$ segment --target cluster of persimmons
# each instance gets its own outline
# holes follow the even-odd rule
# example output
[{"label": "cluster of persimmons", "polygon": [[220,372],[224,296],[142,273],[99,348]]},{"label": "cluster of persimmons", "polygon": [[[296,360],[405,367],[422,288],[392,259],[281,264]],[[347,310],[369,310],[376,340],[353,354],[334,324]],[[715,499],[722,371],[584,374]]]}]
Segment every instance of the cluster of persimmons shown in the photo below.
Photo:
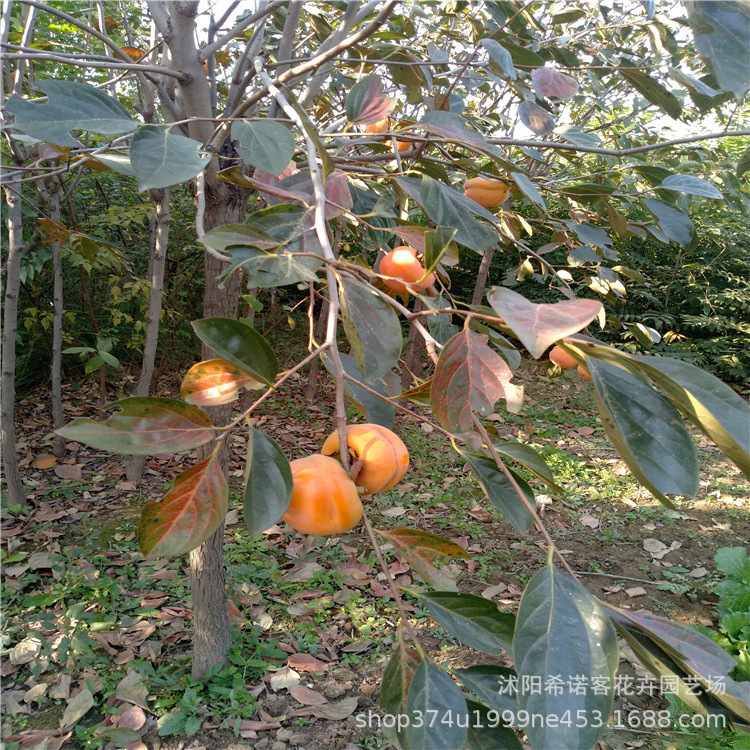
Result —
[{"label": "cluster of persimmons", "polygon": [[409,466],[409,452],[399,437],[389,429],[379,424],[352,424],[346,427],[347,450],[351,463],[351,474],[345,470],[340,460],[341,450],[338,430],[327,437],[320,452],[290,462],[293,481],[293,488],[290,504],[282,519],[290,526],[301,533],[322,536],[345,533],[355,527],[362,518],[363,510],[360,494],[375,494],[391,488],[403,478]]}]

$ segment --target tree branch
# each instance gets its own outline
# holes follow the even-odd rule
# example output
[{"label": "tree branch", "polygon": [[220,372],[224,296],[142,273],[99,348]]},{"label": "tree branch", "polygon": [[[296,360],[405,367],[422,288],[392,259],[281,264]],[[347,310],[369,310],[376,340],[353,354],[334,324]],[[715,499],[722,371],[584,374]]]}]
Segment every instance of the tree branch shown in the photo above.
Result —
[{"label": "tree branch", "polygon": [[264,8],[244,19],[228,32],[214,41],[213,43],[207,45],[200,50],[200,56],[203,61],[209,56],[222,48],[228,42],[235,38],[255,22],[268,16],[279,8],[287,4],[288,0],[276,0]]},{"label": "tree branch", "polygon": [[36,0],[17,0],[23,4],[35,7],[63,19],[100,40],[107,46],[119,54],[124,61],[130,57],[114,42],[110,38],[93,27],[56,8]]}]

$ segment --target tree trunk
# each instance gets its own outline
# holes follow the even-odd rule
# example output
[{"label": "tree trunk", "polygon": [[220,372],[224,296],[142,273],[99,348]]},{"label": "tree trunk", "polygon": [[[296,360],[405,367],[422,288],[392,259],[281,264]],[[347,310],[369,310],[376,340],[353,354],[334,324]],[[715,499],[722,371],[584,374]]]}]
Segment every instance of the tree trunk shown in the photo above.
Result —
[{"label": "tree trunk", "polygon": [[[192,604],[194,621],[192,675],[194,679],[203,679],[211,666],[224,663],[231,641],[226,603],[223,551],[224,523],[199,547],[190,553]],[[237,317],[242,274],[235,273],[227,279],[221,289],[217,278],[223,269],[223,264],[207,252],[205,258],[205,291],[203,313],[205,317]],[[231,185],[206,182],[205,231],[223,224],[243,222],[245,216],[246,193]],[[231,404],[206,409],[215,425],[225,424],[231,420]],[[227,469],[229,456],[227,441],[223,441],[219,456],[223,466]],[[216,355],[204,345],[201,358],[207,359]],[[208,446],[202,452],[201,458],[206,458],[213,446]]]},{"label": "tree trunk", "polygon": [[[404,353],[403,360],[405,366],[402,370],[401,374],[402,390],[407,390],[413,385],[412,380],[412,376],[421,377],[424,373],[424,368],[422,360],[422,355],[425,350],[424,340],[421,334],[415,326],[411,326],[409,332],[406,348]],[[414,307],[414,313],[419,312],[425,309],[425,305],[420,300],[416,300]]]},{"label": "tree trunk", "polygon": [[[308,374],[308,381],[305,394],[305,397],[308,402],[312,402],[316,395],[318,383],[317,381],[320,368],[320,357],[317,357],[311,362]],[[328,318],[328,301],[323,301],[321,305],[315,328],[315,340],[318,345],[324,340]]]},{"label": "tree trunk", "polygon": [[[155,206],[156,220],[150,240],[149,278],[150,282],[149,307],[146,325],[145,340],[141,372],[137,388],[137,395],[143,397],[150,396],[159,337],[164,284],[164,279],[170,228],[170,190],[150,190],[150,197]],[[127,480],[141,481],[147,456],[133,456],[127,466],[126,473]]]},{"label": "tree trunk", "polygon": [[[51,243],[51,249],[53,269],[53,309],[51,381],[51,401],[53,420],[53,426],[55,430],[63,427],[65,423],[65,417],[62,402],[62,356],[63,334],[64,297],[63,286],[63,273],[60,252],[60,241],[56,240]],[[53,222],[59,222],[60,216],[60,207],[59,184],[55,181],[50,181],[48,185],[43,180],[39,185],[39,192],[48,209],[49,217]],[[53,454],[59,458],[64,457],[66,441],[64,437],[55,433],[53,440]]]},{"label": "tree trunk", "polygon": [[494,246],[489,246],[484,253],[480,265],[473,292],[471,305],[480,305],[485,291],[491,263],[494,253]]},{"label": "tree trunk", "polygon": [[26,499],[17,460],[14,418],[15,400],[16,340],[18,298],[20,287],[20,266],[23,244],[21,183],[17,178],[9,181],[4,185],[7,207],[8,243],[8,256],[6,266],[6,285],[4,299],[2,334],[2,350],[0,384],[0,430],[2,438],[2,462],[7,491],[6,502],[8,506],[25,505]]}]

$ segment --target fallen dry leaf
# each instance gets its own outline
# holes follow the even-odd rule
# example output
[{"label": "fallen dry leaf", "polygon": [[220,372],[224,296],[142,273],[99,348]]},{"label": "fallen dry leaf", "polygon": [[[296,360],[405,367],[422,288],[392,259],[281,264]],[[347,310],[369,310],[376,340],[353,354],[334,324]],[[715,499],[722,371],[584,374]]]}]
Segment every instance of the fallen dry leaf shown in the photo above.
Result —
[{"label": "fallen dry leaf", "polygon": [[355,711],[358,706],[358,699],[355,697],[347,697],[340,701],[319,706],[314,706],[310,708],[311,713],[317,717],[332,720],[341,720],[348,717]]},{"label": "fallen dry leaf", "polygon": [[288,660],[287,666],[299,672],[322,672],[326,670],[328,665],[309,654],[296,653],[291,655]]},{"label": "fallen dry leaf", "polygon": [[487,599],[492,599],[499,594],[505,592],[508,588],[506,584],[501,583],[494,586],[489,587],[480,592],[481,597]]},{"label": "fallen dry leaf", "polygon": [[45,454],[36,459],[32,464],[33,468],[40,469],[47,469],[53,467],[57,462],[57,458],[54,456]]},{"label": "fallen dry leaf", "polygon": [[680,542],[674,541],[668,546],[659,540],[654,538],[648,538],[643,541],[643,548],[651,554],[653,559],[660,560],[666,555],[682,546]]},{"label": "fallen dry leaf", "polygon": [[600,526],[600,520],[597,518],[589,514],[583,513],[579,518],[580,523],[585,526],[589,528],[595,529]]},{"label": "fallen dry leaf", "polygon": [[299,674],[294,670],[288,667],[284,667],[277,670],[270,677],[270,688],[275,691],[299,685],[301,678]]},{"label": "fallen dry leaf", "polygon": [[130,670],[122,680],[118,683],[115,694],[117,698],[125,702],[130,703],[143,708],[147,707],[148,688],[143,683],[143,676],[137,672]]},{"label": "fallen dry leaf", "polygon": [[708,575],[709,571],[704,567],[701,566],[692,570],[688,573],[688,577],[695,578],[695,579],[704,577],[704,576]]},{"label": "fallen dry leaf", "polygon": [[634,598],[642,596],[647,595],[647,591],[642,587],[635,587],[624,590],[629,598]]},{"label": "fallen dry leaf", "polygon": [[55,465],[54,472],[60,479],[79,480],[82,478],[82,465]]},{"label": "fallen dry leaf", "polygon": [[84,688],[77,693],[74,697],[69,700],[62,717],[60,724],[61,729],[74,726],[94,705],[94,701],[93,694],[88,689]]},{"label": "fallen dry leaf", "polygon": [[299,703],[306,706],[316,706],[328,703],[327,699],[320,693],[316,691],[306,687],[298,685],[289,688],[290,695]]}]

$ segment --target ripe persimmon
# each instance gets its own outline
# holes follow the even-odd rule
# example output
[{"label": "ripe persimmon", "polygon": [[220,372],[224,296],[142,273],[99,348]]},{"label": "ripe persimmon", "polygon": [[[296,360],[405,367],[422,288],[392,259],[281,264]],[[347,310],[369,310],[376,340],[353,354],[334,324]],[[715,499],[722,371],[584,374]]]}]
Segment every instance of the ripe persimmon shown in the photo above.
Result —
[{"label": "ripe persimmon", "polygon": [[586,381],[591,381],[592,377],[586,368],[582,365],[578,365],[577,370],[578,373],[581,378]]},{"label": "ripe persimmon", "polygon": [[[348,447],[353,460],[362,464],[355,481],[369,493],[372,494],[390,489],[402,479],[408,468],[409,460],[408,450],[401,439],[389,429],[377,424],[366,423],[347,426],[346,430]],[[340,453],[339,433],[335,431],[327,438],[320,451],[327,456]]]},{"label": "ripe persimmon", "polygon": [[[396,145],[398,152],[403,152],[409,149],[413,145],[411,142],[407,141],[396,140]],[[393,152],[393,145],[392,143],[391,148]]]},{"label": "ripe persimmon", "polygon": [[407,283],[413,291],[422,291],[431,286],[435,281],[435,276],[432,272],[424,278],[425,269],[416,257],[417,253],[415,248],[408,246],[398,246],[383,257],[380,264],[379,271],[383,276],[394,277],[383,279],[383,283],[392,290],[403,293],[407,291]]},{"label": "ripe persimmon", "polygon": [[464,192],[465,196],[473,200],[483,207],[490,208],[498,206],[505,201],[509,193],[509,185],[501,180],[489,179],[479,176],[468,180],[464,184]]},{"label": "ripe persimmon", "polygon": [[572,369],[578,367],[578,362],[569,354],[559,346],[554,346],[549,355],[549,359],[556,365],[563,369]]},{"label": "ripe persimmon", "polygon": [[332,458],[319,454],[314,454],[290,462],[293,481],[293,489],[289,507],[282,518],[289,526],[301,533],[319,536],[347,533],[358,524],[362,517],[363,507],[355,484],[339,462]]},{"label": "ripe persimmon", "polygon": [[391,121],[389,116],[385,118],[380,120],[366,125],[365,130],[366,133],[375,134],[380,134],[389,130]]}]

